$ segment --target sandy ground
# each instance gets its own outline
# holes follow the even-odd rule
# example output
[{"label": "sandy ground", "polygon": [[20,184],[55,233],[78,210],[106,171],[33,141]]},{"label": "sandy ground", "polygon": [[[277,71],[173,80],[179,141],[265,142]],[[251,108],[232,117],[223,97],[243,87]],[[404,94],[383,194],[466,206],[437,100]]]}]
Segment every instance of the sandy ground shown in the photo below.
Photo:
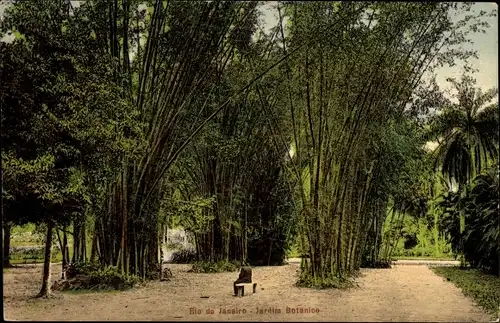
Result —
[{"label": "sandy ground", "polygon": [[[253,273],[254,281],[258,282],[257,293],[238,298],[233,296],[232,283],[237,277],[237,273],[205,274],[187,273],[188,265],[168,265],[175,277],[169,282],[151,282],[145,287],[123,292],[93,293],[55,293],[56,298],[44,300],[30,298],[39,291],[42,266],[9,269],[4,274],[4,317],[8,320],[126,320],[197,321],[431,321],[488,321],[490,317],[463,295],[455,286],[436,275],[425,266],[408,265],[395,266],[391,269],[365,269],[358,281],[359,287],[348,290],[314,290],[294,287],[299,266],[296,262],[282,267],[255,267]],[[61,266],[53,265],[53,279],[57,279]],[[315,309],[305,313],[300,313],[301,309]]]}]

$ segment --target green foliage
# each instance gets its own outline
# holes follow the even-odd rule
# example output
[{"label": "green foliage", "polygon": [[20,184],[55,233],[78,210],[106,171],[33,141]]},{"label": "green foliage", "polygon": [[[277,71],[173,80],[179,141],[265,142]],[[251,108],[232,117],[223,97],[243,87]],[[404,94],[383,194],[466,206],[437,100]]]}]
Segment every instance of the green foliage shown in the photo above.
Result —
[{"label": "green foliage", "polygon": [[78,275],[85,275],[89,273],[90,272],[99,270],[102,266],[97,263],[71,263],[66,273],[68,278],[73,278],[77,276]]},{"label": "green foliage", "polygon": [[31,223],[26,224],[21,226],[16,225],[12,227],[11,234],[11,247],[26,246],[37,246],[43,244],[44,237],[35,231],[35,224]]},{"label": "green foliage", "polygon": [[497,128],[499,124],[498,109],[498,102],[493,102],[498,94],[498,89],[494,88],[484,92],[474,86],[477,81],[470,76],[464,74],[459,82],[454,79],[448,79],[457,91],[456,99],[458,103],[443,99],[439,108],[440,114],[436,114],[431,121],[427,137],[433,140],[441,140],[440,144],[436,151],[436,166],[440,167],[442,172],[450,180],[454,180],[460,185],[468,184],[474,176],[480,174],[482,170],[491,165],[491,160],[498,159],[498,145],[499,141]]},{"label": "green foliage", "polygon": [[[498,273],[498,256],[500,246],[498,242],[499,237],[498,198],[498,185],[497,166],[489,169],[475,178],[470,185],[465,186],[463,190],[455,193],[451,192],[446,193],[439,202],[443,212],[440,221],[440,226],[443,232],[449,235],[452,248],[455,253],[463,253],[467,262],[474,268],[481,268],[490,271],[494,273]],[[465,213],[464,222],[465,229],[461,232],[461,215]]]},{"label": "green foliage", "polygon": [[234,261],[220,260],[216,262],[212,262],[201,260],[203,261],[195,261],[190,271],[196,273],[210,273],[231,272],[235,272],[241,267],[241,263]]},{"label": "green foliage", "polygon": [[[386,218],[384,237],[384,247],[392,250],[386,254],[386,258],[397,257],[427,257],[450,258],[452,257],[451,245],[441,226],[434,227],[434,224],[429,216],[420,218],[415,218],[407,215],[402,222],[391,225],[391,215]],[[433,230],[438,230],[437,241]],[[436,209],[434,212],[438,212]]]},{"label": "green foliage", "polygon": [[[113,79],[109,57],[96,51],[97,40],[89,36],[93,25],[88,24],[88,7],[84,5],[70,14],[65,1],[37,1],[33,2],[17,2],[7,8],[0,26],[1,33],[12,29],[22,34],[11,43],[1,43],[2,67],[1,97],[2,103],[2,140],[5,144],[2,150],[2,159],[5,174],[2,195],[8,202],[5,206],[7,220],[22,224],[24,219],[18,215],[29,214],[31,222],[43,221],[49,218],[69,222],[69,217],[80,207],[90,203],[93,196],[98,196],[96,189],[119,165],[118,155],[126,154],[133,156],[140,142],[133,119],[137,114],[124,98],[122,89]],[[32,206],[30,211],[19,207],[15,202]],[[133,138],[126,136],[127,129],[136,134]]]},{"label": "green foliage", "polygon": [[353,281],[352,277],[343,276],[337,277],[339,276],[333,276],[325,278],[320,279],[316,278],[316,279],[307,273],[303,272],[302,271],[296,284],[297,287],[305,287],[319,289],[327,289],[331,288],[344,289],[352,288],[356,286],[355,282]]},{"label": "green foliage", "polygon": [[432,267],[431,270],[450,281],[463,291],[465,295],[473,299],[489,313],[492,314],[493,318],[500,314],[500,278],[494,275],[482,273],[481,271],[473,269],[463,269],[455,267]]},{"label": "green foliage", "polygon": [[365,261],[367,260],[362,261],[360,267],[363,268],[371,268],[388,269],[392,268],[392,261],[389,259],[390,260],[384,259],[376,261],[373,263],[374,262]]},{"label": "green foliage", "polygon": [[43,259],[44,253],[44,248],[42,247],[11,247],[10,250],[9,255],[11,260],[22,260],[25,258],[34,258]]},{"label": "green foliage", "polygon": [[70,265],[67,272],[68,281],[59,282],[55,285],[55,289],[66,290],[107,290],[111,289],[120,290],[124,290],[135,287],[141,280],[136,276],[123,273],[117,267],[111,266],[105,266],[95,263],[75,263]]},{"label": "green foliage", "polygon": [[[177,205],[171,205],[169,212],[173,212],[177,211],[175,215],[179,220],[179,224],[183,227],[188,228],[189,232],[200,233],[206,232],[210,229],[213,218],[206,210],[212,209],[215,202],[215,198],[211,197],[209,198],[196,198],[188,202],[180,201],[182,200],[173,201],[173,203],[177,203]],[[175,217],[171,217],[172,221]]]},{"label": "green foliage", "polygon": [[447,192],[438,200],[439,206],[442,211],[439,222],[440,231],[444,233],[448,238],[450,242],[452,250],[456,254],[461,253],[461,247],[460,243],[462,235],[460,225],[460,219],[461,199],[460,197],[461,193]]},{"label": "green foliage", "polygon": [[170,259],[170,262],[176,264],[190,264],[194,262],[198,259],[196,252],[194,249],[182,249],[180,250],[176,250],[172,255]]},{"label": "green foliage", "polygon": [[464,255],[466,260],[475,268],[481,268],[496,274],[499,274],[500,238],[500,219],[498,211],[499,196],[498,191],[499,184],[496,166],[487,172],[478,176],[474,180],[474,185],[470,193],[465,202],[464,211],[466,214],[465,220],[464,243]]},{"label": "green foliage", "polygon": [[296,258],[300,257],[301,253],[300,252],[300,247],[298,239],[296,239],[296,241],[291,245],[289,250],[287,254],[287,257],[290,258]]},{"label": "green foliage", "polygon": [[166,248],[170,250],[175,250],[180,249],[184,246],[180,243],[170,242],[166,244]]},{"label": "green foliage", "polygon": [[118,268],[110,266],[103,268],[98,270],[94,272],[89,272],[89,276],[91,280],[89,285],[83,288],[96,289],[103,289],[111,287],[114,287],[115,289],[122,290],[134,287],[140,280],[135,276],[123,274]]},{"label": "green foliage", "polygon": [[[183,227],[195,233],[195,243],[202,259],[213,261],[224,259],[244,261],[257,265],[282,264],[283,260],[295,233],[296,219],[292,194],[293,184],[286,169],[285,158],[288,147],[279,142],[274,132],[286,125],[286,118],[281,118],[275,125],[261,112],[270,109],[281,115],[285,107],[277,101],[269,102],[268,98],[276,94],[274,87],[280,87],[280,77],[275,71],[259,80],[249,89],[247,94],[235,97],[222,112],[207,123],[206,128],[184,153],[179,167],[182,197],[185,201],[195,202],[201,198],[214,197],[213,207],[198,210],[198,217],[182,216]],[[272,63],[265,50],[275,46],[268,37],[263,37],[258,43],[240,47],[235,58],[227,67],[227,72],[220,76],[220,83],[211,90],[204,93],[206,97],[206,115],[215,110],[225,99],[237,92],[268,63]],[[203,229],[197,223],[204,223]],[[198,104],[205,105],[202,99]]]},{"label": "green foliage", "polygon": [[[248,256],[247,261],[253,265],[282,265],[286,257],[286,254],[291,247],[295,239],[297,230],[297,220],[296,209],[291,201],[292,197],[289,180],[284,173],[280,173],[278,178],[268,186],[262,185],[259,190],[254,191],[253,197],[257,199],[257,217],[249,219],[249,225],[252,229],[248,235]],[[269,211],[269,207],[276,208]]]},{"label": "green foliage", "polygon": [[[10,250],[8,255],[12,263],[37,262],[43,261],[44,257],[44,246],[43,248],[46,232],[46,227],[42,224],[36,225],[32,223],[28,223],[22,226],[13,226],[11,232]],[[59,248],[57,246],[57,240],[54,234],[51,255],[52,262],[58,262],[63,258]],[[25,258],[34,258],[32,259],[23,259]]]}]

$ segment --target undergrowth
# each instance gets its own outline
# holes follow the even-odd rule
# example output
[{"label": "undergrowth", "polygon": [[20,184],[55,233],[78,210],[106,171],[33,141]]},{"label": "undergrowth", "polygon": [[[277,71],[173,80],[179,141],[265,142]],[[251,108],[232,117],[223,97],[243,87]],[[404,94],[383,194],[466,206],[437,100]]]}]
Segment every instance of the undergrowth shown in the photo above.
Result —
[{"label": "undergrowth", "polygon": [[202,261],[197,261],[193,263],[192,270],[191,268],[190,272],[201,273],[211,273],[232,272],[237,271],[241,266],[240,262],[228,261],[220,261],[216,262]]},{"label": "undergrowth", "polygon": [[182,250],[175,251],[172,255],[169,262],[171,263],[178,264],[190,264],[195,262],[197,258],[196,250],[192,249],[180,249]]},{"label": "undergrowth", "polygon": [[123,273],[117,267],[111,266],[103,266],[99,264],[91,264],[73,264],[68,268],[67,275],[67,280],[60,281],[56,281],[52,287],[55,290],[59,290],[63,291],[68,290],[124,290],[132,288],[142,281],[140,278],[134,275]]},{"label": "undergrowth", "polygon": [[345,289],[355,287],[356,285],[352,277],[342,276],[337,276],[327,277],[322,279],[313,277],[308,273],[301,273],[298,280],[296,284],[297,287],[303,287],[319,289],[326,289],[330,288]]},{"label": "undergrowth", "polygon": [[368,261],[364,261],[362,262],[360,267],[363,268],[370,268],[387,269],[392,268],[392,261],[390,260],[378,260],[374,262]]}]

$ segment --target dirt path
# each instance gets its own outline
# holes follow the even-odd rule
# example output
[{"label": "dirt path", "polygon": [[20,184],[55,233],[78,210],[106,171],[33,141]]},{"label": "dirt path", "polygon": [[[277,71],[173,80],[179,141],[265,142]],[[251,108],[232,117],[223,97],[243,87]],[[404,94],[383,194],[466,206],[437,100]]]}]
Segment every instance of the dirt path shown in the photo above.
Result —
[{"label": "dirt path", "polygon": [[[11,269],[4,273],[4,308],[5,318],[11,320],[113,320],[252,321],[489,321],[489,316],[476,306],[453,285],[433,273],[425,266],[395,266],[391,269],[380,269],[362,270],[363,275],[358,281],[359,287],[348,291],[332,290],[315,290],[293,287],[299,265],[293,263],[287,266],[254,268],[254,280],[259,283],[257,293],[242,298],[232,297],[232,281],[236,279],[238,273],[206,274],[187,273],[188,265],[166,265],[173,270],[174,277],[171,282],[152,282],[146,287],[124,292],[102,293],[62,293],[57,299],[39,300],[28,298],[37,293],[40,284],[41,267]],[[313,309],[315,313],[290,313],[291,309]],[[228,311],[241,312],[238,314],[222,314],[221,309]],[[57,278],[59,266],[54,266],[54,279]],[[206,310],[212,309],[214,314],[207,314]]]}]

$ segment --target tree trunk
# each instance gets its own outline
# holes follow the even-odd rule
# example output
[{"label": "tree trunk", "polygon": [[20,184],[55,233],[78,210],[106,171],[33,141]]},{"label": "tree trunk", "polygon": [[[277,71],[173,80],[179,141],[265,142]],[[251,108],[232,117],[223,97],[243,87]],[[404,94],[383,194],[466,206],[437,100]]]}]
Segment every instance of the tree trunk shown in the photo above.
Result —
[{"label": "tree trunk", "polygon": [[167,226],[165,223],[163,226],[163,234],[162,243],[164,247],[166,244],[166,234]]},{"label": "tree trunk", "polygon": [[248,223],[248,206],[246,203],[245,208],[245,216],[244,235],[243,254],[243,261],[246,263],[248,260],[248,254],[247,256],[248,250],[248,237],[247,233],[248,227],[247,229]]},{"label": "tree trunk", "polygon": [[5,223],[4,228],[3,226],[4,231],[3,242],[3,266],[5,267],[9,267],[10,265],[10,245],[11,231],[12,227],[11,223]]},{"label": "tree trunk", "polygon": [[121,238],[120,257],[119,261],[120,267],[122,272],[128,272],[128,269],[126,265],[127,253],[127,216],[128,218],[127,209],[127,203],[128,205],[127,196],[127,183],[128,183],[126,170],[127,170],[126,166],[124,172],[121,173],[122,179],[122,201],[121,199],[122,205],[122,225]]},{"label": "tree trunk", "polygon": [[[69,251],[68,240],[66,231],[64,231],[63,234],[63,249],[64,247],[63,255],[65,255],[66,260],[69,264],[69,259],[70,259],[69,255]],[[66,230],[66,226],[64,229]]]},{"label": "tree trunk", "polygon": [[272,249],[273,240],[270,236],[269,239],[269,248],[268,261],[268,265],[269,267],[271,263]]},{"label": "tree trunk", "polygon": [[84,220],[81,230],[81,237],[82,241],[81,242],[81,262],[85,263],[87,260],[87,250],[86,231],[86,225]]},{"label": "tree trunk", "polygon": [[97,227],[94,231],[92,242],[91,253],[90,258],[90,262],[93,263],[96,261],[97,251]]},{"label": "tree trunk", "polygon": [[42,286],[40,291],[37,297],[48,297],[50,294],[50,268],[52,240],[52,236],[54,227],[53,221],[49,220],[47,224],[47,232],[45,246],[44,264],[43,271]]},{"label": "tree trunk", "polygon": [[62,239],[61,240],[60,234],[58,229],[56,229],[57,238],[58,238],[59,245],[62,255],[62,264],[61,279],[65,279],[66,278],[65,273],[65,271],[67,267],[68,262],[66,257],[65,246]]},{"label": "tree trunk", "polygon": [[79,252],[79,241],[80,243],[79,234],[79,226],[77,222],[78,221],[74,221],[73,226],[73,248],[72,263],[74,263],[78,262]]}]

